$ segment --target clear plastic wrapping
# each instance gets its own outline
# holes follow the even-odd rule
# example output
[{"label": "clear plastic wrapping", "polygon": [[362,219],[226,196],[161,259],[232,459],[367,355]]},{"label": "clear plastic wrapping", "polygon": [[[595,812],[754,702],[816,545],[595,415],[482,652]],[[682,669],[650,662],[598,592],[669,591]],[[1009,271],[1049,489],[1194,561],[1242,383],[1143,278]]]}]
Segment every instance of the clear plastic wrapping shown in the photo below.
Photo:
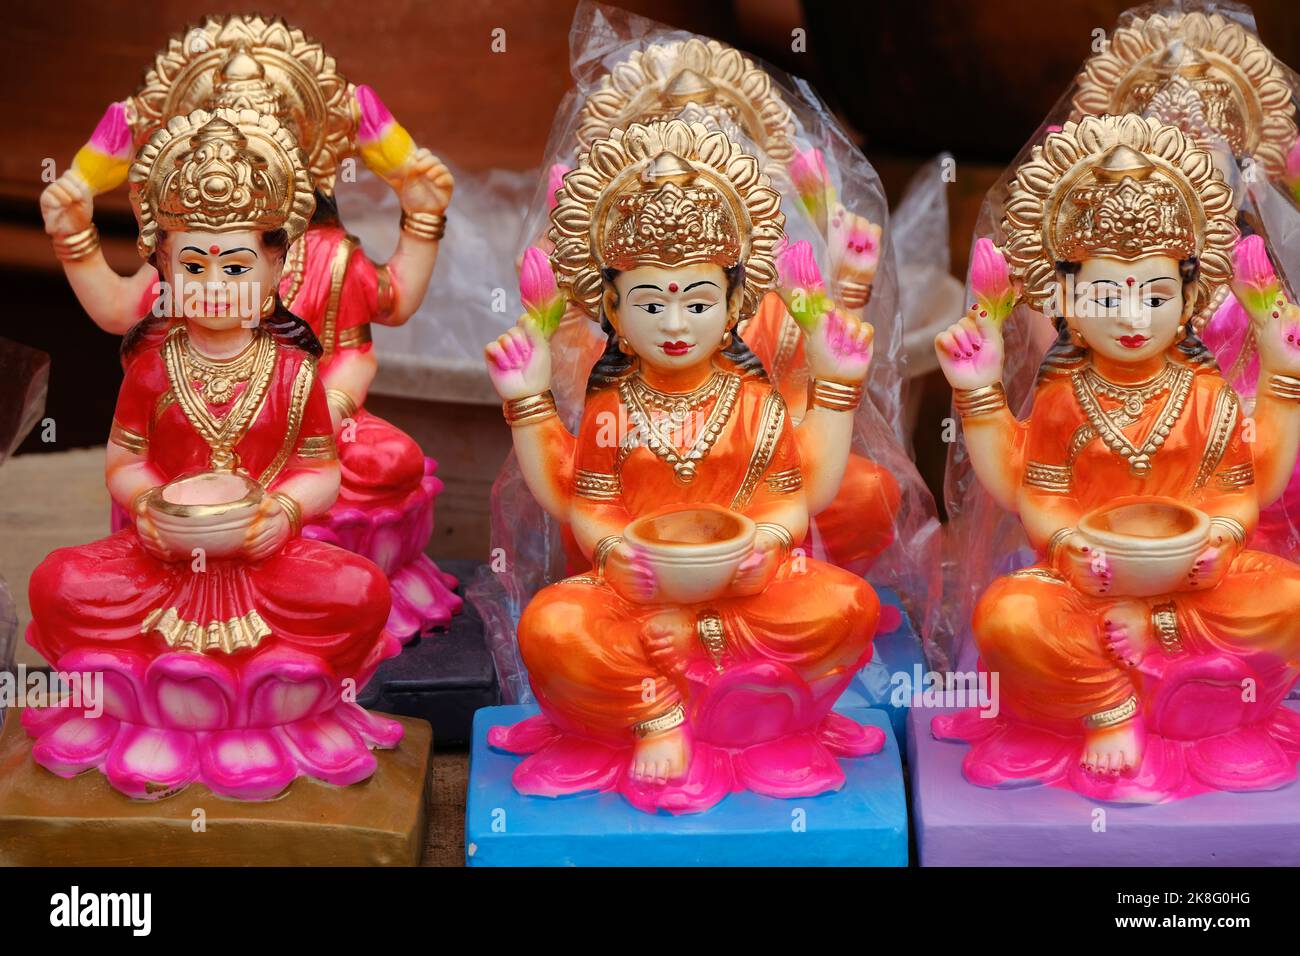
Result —
[{"label": "clear plastic wrapping", "polygon": [[[855,420],[854,450],[890,472],[900,487],[892,538],[866,575],[873,583],[893,587],[902,594],[921,632],[927,634],[938,610],[939,527],[933,500],[904,447],[907,378],[903,313],[900,307],[899,276],[884,193],[876,173],[807,83],[763,66],[792,116],[795,148],[805,155],[820,151],[833,192],[846,209],[882,227],[879,264],[864,315],[877,331],[868,391]],[[496,480],[492,496],[493,567],[483,570],[468,592],[484,616],[505,694],[512,700],[528,699],[527,681],[515,644],[515,627],[520,611],[540,588],[571,573],[566,567],[561,527],[534,502],[511,455]],[[578,8],[571,34],[571,70],[575,84],[558,109],[541,174],[522,230],[515,263],[528,245],[544,246],[550,203],[559,176],[576,162],[582,105],[607,73],[639,51],[676,41],[707,41],[622,11],[584,2]],[[595,323],[571,308],[552,341],[553,389],[563,420],[573,430],[581,413],[587,374],[605,342]],[[769,156],[737,127],[726,131],[757,157],[782,193],[788,239],[810,241],[827,275],[829,215],[813,216],[796,199],[789,172],[792,163]],[[689,102],[676,118],[706,121]],[[814,538],[813,557],[825,558]],[[930,212],[935,205],[922,203],[918,208]]]},{"label": "clear plastic wrapping", "polygon": [[[1255,143],[1255,155],[1232,150],[1223,104],[1184,80],[1179,70],[1148,83],[1146,114],[1180,126],[1211,152],[1217,166],[1234,187],[1242,235],[1260,234],[1285,290],[1294,290],[1300,264],[1300,208],[1297,204],[1297,160],[1294,119],[1300,76],[1276,59],[1268,72],[1258,67],[1257,89],[1267,80],[1280,80],[1287,87],[1273,86],[1272,122],[1260,128],[1271,143]],[[934,640],[957,667],[972,667],[976,656],[968,627],[975,602],[994,578],[1033,563],[1035,558],[1017,516],[1000,508],[976,480],[959,430],[949,449],[944,494],[949,519],[945,543],[943,608]],[[1131,38],[1160,18],[1174,20],[1191,15],[1207,17],[1211,29],[1200,32],[1229,57],[1241,58],[1242,37],[1228,34],[1238,26],[1253,38],[1258,36],[1252,13],[1240,4],[1191,1],[1147,4],[1122,13],[1111,35],[1126,29],[1125,39],[1105,49],[1132,59],[1147,49]],[[1021,302],[1005,321],[1006,362],[1003,379],[1010,407],[1022,420],[1029,414],[1039,365],[1057,335],[1051,319]],[[1225,374],[1251,408],[1258,365],[1249,361],[1253,353],[1248,322],[1225,285],[1213,305],[1194,319]],[[1099,100],[1080,89],[1120,70],[1087,72],[1088,63],[984,200],[971,243],[985,237],[1002,246],[1001,218],[1012,176],[1048,134],[1081,115],[1079,104]],[[1250,546],[1296,559],[1300,551],[1300,481],[1294,480],[1284,496],[1265,511]],[[974,301],[968,277],[966,302]],[[1285,116],[1292,117],[1288,133]]]}]

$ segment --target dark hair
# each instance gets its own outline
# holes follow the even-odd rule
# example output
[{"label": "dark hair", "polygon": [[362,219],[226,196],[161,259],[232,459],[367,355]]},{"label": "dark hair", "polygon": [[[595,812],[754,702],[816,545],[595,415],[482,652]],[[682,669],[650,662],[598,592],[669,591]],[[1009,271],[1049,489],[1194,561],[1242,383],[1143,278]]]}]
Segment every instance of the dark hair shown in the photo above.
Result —
[{"label": "dark hair", "polygon": [[[1058,337],[1044,357],[1039,369],[1037,381],[1041,383],[1045,379],[1076,367],[1087,358],[1089,350],[1073,342],[1065,316],[1059,312],[1053,318]],[[1185,337],[1176,344],[1183,360],[1192,365],[1200,364],[1217,367],[1213,354],[1198,335],[1190,316],[1184,325]],[[1189,295],[1195,295],[1195,285],[1199,278],[1200,266],[1197,257],[1190,257],[1179,262],[1179,270],[1185,302]],[[1055,265],[1060,276],[1076,275],[1082,266],[1081,262],[1059,261]]]},{"label": "dark hair", "polygon": [[[322,346],[308,323],[289,311],[276,294],[276,309],[272,314],[261,319],[260,324],[278,343],[299,348],[318,358],[323,354]],[[150,340],[161,337],[171,325],[173,317],[150,314],[137,322],[124,336],[119,353],[123,367],[130,362],[138,348]],[[262,233],[263,246],[283,257],[288,247],[288,234],[283,228]],[[149,260],[162,277],[158,257],[165,234],[160,229],[154,255]]]},{"label": "dark hair", "polygon": [[[633,371],[637,363],[636,357],[624,354],[619,348],[618,335],[605,313],[603,299],[599,316],[601,328],[606,334],[607,340],[605,350],[593,366],[586,386],[589,393],[616,384]],[[730,344],[722,351],[722,355],[735,366],[737,372],[745,376],[755,375],[766,380],[767,375],[762,362],[743,340],[737,330],[733,329]],[[728,300],[743,284],[743,264],[724,269],[726,275]],[[602,276],[605,282],[612,285],[620,270],[602,269]]]},{"label": "dark hair", "polygon": [[333,193],[326,193],[317,188],[314,193],[315,197],[315,208],[310,222],[314,225],[337,225],[340,221],[337,200]]}]

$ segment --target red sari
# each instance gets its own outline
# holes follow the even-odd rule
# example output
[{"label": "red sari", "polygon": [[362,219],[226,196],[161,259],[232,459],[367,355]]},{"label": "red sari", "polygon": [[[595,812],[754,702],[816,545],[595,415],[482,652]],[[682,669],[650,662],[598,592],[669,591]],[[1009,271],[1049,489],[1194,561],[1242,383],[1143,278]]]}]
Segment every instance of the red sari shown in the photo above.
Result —
[{"label": "red sari", "polygon": [[[56,550],[36,569],[29,584],[33,619],[28,641],[57,667],[68,652],[98,645],[152,657],[173,650],[230,656],[241,663],[284,645],[321,660],[339,677],[365,678],[392,649],[383,629],[390,608],[386,578],[372,562],[322,543],[295,537],[277,554],[253,565],[236,558],[208,559],[204,573],[192,571],[189,555],[174,564],[148,555],[132,527],[91,544]],[[266,332],[256,332],[249,350],[261,351],[249,380],[236,385],[223,405],[213,404],[189,389],[200,381],[182,382],[185,329],[177,326],[163,339],[137,351],[129,364],[115,411],[111,441],[144,456],[166,480],[209,469],[213,449],[195,425],[204,410],[218,421],[246,406],[250,417],[232,446],[240,469],[271,491],[311,460],[334,456],[331,420],[313,358],[296,348],[276,344]],[[263,394],[241,407],[250,388]],[[204,407],[193,406],[194,393]]]}]

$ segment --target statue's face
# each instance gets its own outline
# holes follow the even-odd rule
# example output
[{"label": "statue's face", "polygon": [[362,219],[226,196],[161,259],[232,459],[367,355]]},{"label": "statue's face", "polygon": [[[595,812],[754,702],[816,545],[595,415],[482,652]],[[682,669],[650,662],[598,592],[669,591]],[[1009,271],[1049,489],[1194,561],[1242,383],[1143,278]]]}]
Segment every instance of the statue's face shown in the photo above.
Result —
[{"label": "statue's face", "polygon": [[714,264],[701,264],[669,268],[645,265],[621,273],[613,280],[618,302],[616,308],[607,290],[606,311],[614,325],[646,366],[666,371],[681,370],[709,360],[720,348],[724,332],[734,320],[739,306],[739,294],[728,301],[726,275],[722,267]]},{"label": "statue's face", "polygon": [[1066,286],[1063,300],[1069,304],[1066,316],[1071,328],[1081,334],[1089,349],[1115,362],[1132,363],[1158,356],[1173,345],[1186,313],[1178,261],[1170,256],[1149,256],[1132,261],[1101,257],[1085,260],[1074,277],[1073,290]]},{"label": "statue's face", "polygon": [[172,313],[211,330],[224,330],[244,325],[250,328],[261,317],[263,301],[277,289],[284,259],[279,250],[265,247],[261,231],[217,232],[200,231],[168,233],[161,247],[164,281],[171,283]]}]

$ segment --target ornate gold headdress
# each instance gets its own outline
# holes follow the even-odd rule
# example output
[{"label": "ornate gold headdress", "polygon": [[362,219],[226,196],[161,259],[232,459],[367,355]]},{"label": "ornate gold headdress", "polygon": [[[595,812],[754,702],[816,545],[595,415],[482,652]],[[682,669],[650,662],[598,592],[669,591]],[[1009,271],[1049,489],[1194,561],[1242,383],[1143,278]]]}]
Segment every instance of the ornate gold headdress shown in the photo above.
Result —
[{"label": "ornate gold headdress", "polygon": [[708,262],[727,267],[744,264],[742,318],[751,315],[776,279],[775,252],[784,235],[780,197],[760,170],[756,157],[742,151],[722,132],[675,120],[629,127],[593,144],[557,192],[548,236],[554,244],[551,261],[559,284],[594,317],[598,315],[602,286],[601,268],[627,269],[646,264],[669,266]]},{"label": "ornate gold headdress", "polygon": [[128,102],[128,117],[138,144],[174,115],[186,115],[195,109],[250,108],[274,116],[291,130],[304,152],[316,187],[331,193],[340,159],[354,152],[358,120],[352,86],[336,72],[334,61],[319,44],[279,18],[233,15],[208,17],[201,25],[172,38],[158,55],[141,88]]},{"label": "ornate gold headdress", "polygon": [[249,109],[239,111],[220,109],[213,112],[198,109],[185,116],[174,117],[139,150],[128,172],[130,193],[140,227],[138,247],[143,257],[148,258],[156,248],[158,230],[263,231],[284,228],[291,243],[305,232],[316,202],[303,156],[292,136],[274,117]]},{"label": "ornate gold headdress", "polygon": [[1055,263],[1099,255],[1128,260],[1163,253],[1181,259],[1198,256],[1200,264],[1196,307],[1199,312],[1231,274],[1231,255],[1237,232],[1231,191],[1205,151],[1198,149],[1178,128],[1130,113],[1122,116],[1085,117],[1048,136],[1019,169],[1010,187],[1003,222],[1008,263],[1028,302],[1040,309],[1055,291]]},{"label": "ornate gold headdress", "polygon": [[1088,60],[1078,78],[1072,118],[1100,114],[1147,113],[1181,129],[1204,146],[1221,137],[1236,157],[1252,156],[1271,177],[1284,172],[1287,154],[1297,136],[1296,109],[1282,68],[1258,38],[1239,23],[1221,15],[1196,12],[1171,16],[1157,15],[1135,21],[1115,31],[1105,49]]},{"label": "ornate gold headdress", "polygon": [[577,134],[579,149],[589,149],[596,141],[609,137],[614,129],[630,125],[672,119],[694,120],[694,108],[730,136],[738,128],[771,160],[783,166],[794,157],[792,114],[767,73],[735,49],[713,40],[694,39],[657,44],[634,53],[607,73],[582,107]]}]

